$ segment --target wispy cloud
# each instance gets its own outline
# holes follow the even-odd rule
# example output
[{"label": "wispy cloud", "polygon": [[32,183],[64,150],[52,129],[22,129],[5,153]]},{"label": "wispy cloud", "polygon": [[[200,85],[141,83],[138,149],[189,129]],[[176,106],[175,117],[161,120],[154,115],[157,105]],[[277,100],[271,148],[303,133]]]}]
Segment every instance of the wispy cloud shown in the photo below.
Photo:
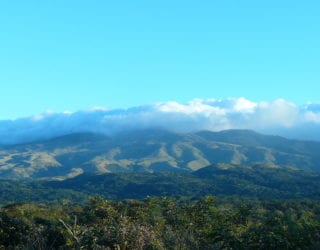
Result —
[{"label": "wispy cloud", "polygon": [[320,104],[310,103],[300,106],[282,99],[278,99],[271,102],[254,102],[243,98],[211,99],[195,99],[187,103],[169,102],[157,103],[150,105],[136,107],[125,110],[109,110],[103,107],[94,107],[90,109],[73,113],[69,112],[56,113],[51,111],[46,112],[42,114],[27,118],[23,118],[10,121],[0,121],[0,143],[4,144],[11,143],[16,143],[49,138],[75,132],[96,132],[108,134],[112,134],[123,131],[138,129],[154,128],[154,127],[166,129],[178,132],[189,132],[201,130],[209,130],[216,131],[228,129],[251,129],[262,132],[276,134],[295,138],[320,140]]}]

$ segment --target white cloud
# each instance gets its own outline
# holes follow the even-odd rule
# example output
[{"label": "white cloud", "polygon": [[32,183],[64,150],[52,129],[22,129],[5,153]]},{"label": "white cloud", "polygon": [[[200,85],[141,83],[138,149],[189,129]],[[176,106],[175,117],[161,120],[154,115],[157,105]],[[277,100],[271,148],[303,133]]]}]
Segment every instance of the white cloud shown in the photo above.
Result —
[{"label": "white cloud", "polygon": [[256,108],[255,112],[252,114],[255,116],[256,126],[259,128],[267,128],[272,126],[291,127],[295,125],[299,120],[303,121],[302,117],[299,116],[299,108],[295,105],[282,99],[278,99],[269,103],[263,102],[259,103]]},{"label": "white cloud", "polygon": [[208,116],[212,114],[218,114],[222,115],[225,114],[225,110],[218,107],[212,106],[204,101],[200,99],[195,99],[186,104],[182,104],[175,102],[158,103],[158,104],[154,107],[158,109],[158,111],[174,113],[189,114],[187,115],[196,114],[203,114]]},{"label": "white cloud", "polygon": [[100,111],[108,111],[108,108],[100,106],[94,106],[88,109],[89,112]]},{"label": "white cloud", "polygon": [[56,113],[49,111],[29,118],[25,118],[9,121],[0,121],[0,143],[14,143],[49,138],[75,132],[96,132],[108,134],[129,130],[151,128],[156,127],[171,130],[177,132],[189,132],[201,130],[210,130],[217,131],[227,129],[252,129],[258,131],[288,136],[293,138],[312,139],[320,140],[320,104],[309,103],[303,106],[298,106],[281,98],[271,102],[254,102],[242,97],[240,98],[214,99],[201,100],[203,99],[195,99],[187,103],[179,103],[174,101],[136,107],[126,110],[110,110],[103,107],[94,107],[90,109],[73,113],[69,112]]},{"label": "white cloud", "polygon": [[246,112],[251,113],[255,111],[253,110],[257,107],[257,103],[255,103],[246,99],[242,97],[240,98],[235,100],[234,110],[240,112]]}]

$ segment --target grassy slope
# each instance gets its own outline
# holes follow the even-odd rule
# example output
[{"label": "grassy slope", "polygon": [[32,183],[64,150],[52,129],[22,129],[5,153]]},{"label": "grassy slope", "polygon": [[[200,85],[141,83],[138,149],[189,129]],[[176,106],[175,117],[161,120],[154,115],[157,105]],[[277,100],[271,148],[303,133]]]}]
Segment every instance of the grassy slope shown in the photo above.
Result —
[{"label": "grassy slope", "polygon": [[281,137],[261,135],[252,131],[240,130],[234,130],[218,132],[201,132],[194,134],[177,134],[159,130],[149,130],[151,131],[130,132],[110,138],[102,135],[92,134],[73,134],[46,141],[5,147],[0,148],[0,178],[26,179],[53,178],[61,179],[78,175],[84,172],[97,172],[101,173],[116,172],[191,172],[215,163],[221,162],[235,164],[243,164],[264,163],[291,166],[302,169],[320,171],[319,163],[320,159],[319,153],[320,143],[289,140]]}]

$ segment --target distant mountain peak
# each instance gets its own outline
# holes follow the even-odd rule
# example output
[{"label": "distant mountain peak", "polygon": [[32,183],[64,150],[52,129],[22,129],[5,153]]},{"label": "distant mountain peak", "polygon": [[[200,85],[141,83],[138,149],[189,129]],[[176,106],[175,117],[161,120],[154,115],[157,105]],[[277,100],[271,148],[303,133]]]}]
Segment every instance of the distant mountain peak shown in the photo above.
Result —
[{"label": "distant mountain peak", "polygon": [[203,131],[195,133],[175,133],[161,129],[141,130],[135,131],[128,131],[111,136],[92,133],[74,133],[43,141],[0,148],[1,153],[0,162],[0,178],[14,178],[18,179],[31,178],[48,178],[74,176],[74,169],[77,169],[76,173],[98,172],[96,173],[117,172],[190,172],[198,170],[213,164],[221,168],[232,168],[240,165],[253,164],[265,164],[264,167],[291,166],[295,168],[312,170],[320,172],[319,157],[320,143],[292,140],[277,136],[264,135],[250,130],[230,130],[218,132]]}]

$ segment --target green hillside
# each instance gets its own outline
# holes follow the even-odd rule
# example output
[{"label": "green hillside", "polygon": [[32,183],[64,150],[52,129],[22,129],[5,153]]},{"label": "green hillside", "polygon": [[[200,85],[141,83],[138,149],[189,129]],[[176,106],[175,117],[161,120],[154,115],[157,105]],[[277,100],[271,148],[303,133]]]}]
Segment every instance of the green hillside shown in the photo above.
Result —
[{"label": "green hillside", "polygon": [[48,201],[69,200],[75,202],[82,202],[87,196],[101,196],[107,199],[119,200],[124,199],[143,199],[150,196],[202,197],[206,195],[212,195],[222,197],[228,197],[270,199],[299,199],[303,198],[312,199],[320,199],[320,174],[318,173],[294,169],[293,168],[262,164],[248,165],[215,164],[191,173],[109,173],[102,174],[85,173],[78,176],[61,181],[45,181],[37,180],[30,182],[23,181],[5,180],[0,181],[0,204],[5,204],[14,202],[31,201],[41,202],[42,201]]},{"label": "green hillside", "polygon": [[233,130],[218,132],[210,132],[206,131],[190,134],[180,134],[159,130],[136,131],[124,133],[109,137],[103,135],[86,133],[68,135],[45,141],[19,145],[5,146],[0,147],[0,178],[11,179],[66,179],[85,173],[141,173],[164,172],[176,172],[185,173],[195,171],[215,163],[244,164],[259,164],[263,163],[275,165],[291,166],[300,169],[320,171],[320,153],[320,142],[316,142],[289,140],[281,137],[264,135],[245,130]]}]

